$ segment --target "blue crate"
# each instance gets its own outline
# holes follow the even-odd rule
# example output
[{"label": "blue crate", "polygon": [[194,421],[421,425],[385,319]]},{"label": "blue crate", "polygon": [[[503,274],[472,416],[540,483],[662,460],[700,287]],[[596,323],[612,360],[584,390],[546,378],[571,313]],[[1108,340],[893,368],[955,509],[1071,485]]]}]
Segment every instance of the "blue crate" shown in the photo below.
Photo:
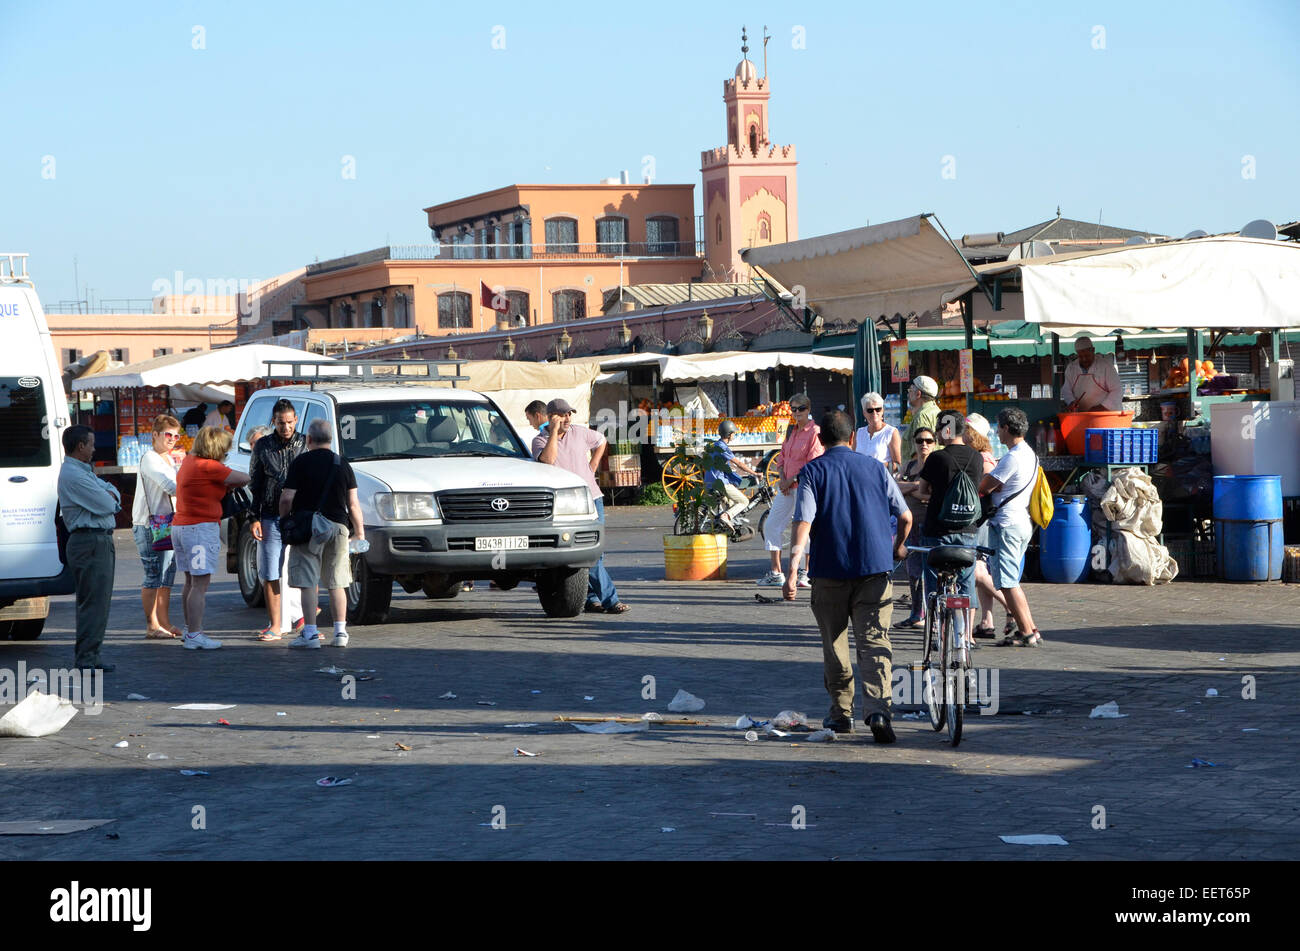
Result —
[{"label": "blue crate", "polygon": [[1085,462],[1092,464],[1148,464],[1157,461],[1159,430],[1149,429],[1087,429],[1085,435]]}]

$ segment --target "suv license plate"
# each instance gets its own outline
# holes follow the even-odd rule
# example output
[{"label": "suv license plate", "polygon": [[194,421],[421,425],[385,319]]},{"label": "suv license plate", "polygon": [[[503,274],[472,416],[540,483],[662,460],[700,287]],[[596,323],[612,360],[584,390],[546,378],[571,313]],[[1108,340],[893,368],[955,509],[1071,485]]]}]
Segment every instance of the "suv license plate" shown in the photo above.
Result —
[{"label": "suv license plate", "polygon": [[970,601],[968,597],[962,596],[948,596],[946,599],[946,607],[954,609],[965,609],[970,607]]},{"label": "suv license plate", "polygon": [[498,551],[527,550],[529,546],[529,537],[525,536],[501,536],[475,537],[475,551]]}]

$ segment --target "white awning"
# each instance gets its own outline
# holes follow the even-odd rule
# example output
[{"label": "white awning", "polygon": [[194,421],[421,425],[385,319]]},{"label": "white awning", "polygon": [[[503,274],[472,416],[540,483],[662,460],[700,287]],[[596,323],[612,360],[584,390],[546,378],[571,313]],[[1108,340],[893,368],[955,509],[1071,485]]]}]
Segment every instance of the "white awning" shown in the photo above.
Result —
[{"label": "white awning", "polygon": [[208,351],[165,355],[106,372],[84,376],[72,381],[73,390],[103,390],[117,388],[223,385],[262,379],[268,375],[266,363],[270,361],[284,361],[273,370],[278,374],[290,373],[287,363],[312,361],[333,362],[333,358],[317,356],[299,349],[262,344],[250,344]]},{"label": "white awning", "polygon": [[[852,375],[853,363],[852,359],[783,351],[763,352],[736,351],[719,353],[676,356],[657,354],[644,354],[615,357],[601,363],[601,369],[607,372],[625,370],[630,367],[657,365],[660,379],[664,381],[723,381],[747,373],[786,367]],[[605,378],[598,378],[598,382],[606,382]]]},{"label": "white awning", "polygon": [[1077,255],[1056,262],[1050,257],[1017,261],[1023,291],[1025,319],[1061,334],[1131,332],[1142,329],[1235,328],[1254,330],[1300,327],[1300,243],[1222,236],[1121,248]]},{"label": "white awning", "polygon": [[806,303],[827,320],[852,320],[935,311],[977,286],[963,255],[928,221],[928,216],[922,215],[886,223],[777,245],[745,249],[740,253],[745,262],[758,267],[796,295],[802,286]]}]

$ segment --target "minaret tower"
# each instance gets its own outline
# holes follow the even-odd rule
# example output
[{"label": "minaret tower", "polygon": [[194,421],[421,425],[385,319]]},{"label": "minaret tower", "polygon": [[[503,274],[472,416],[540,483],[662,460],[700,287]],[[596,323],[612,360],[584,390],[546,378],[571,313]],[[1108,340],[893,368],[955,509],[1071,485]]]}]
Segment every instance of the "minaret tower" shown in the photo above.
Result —
[{"label": "minaret tower", "polygon": [[731,79],[724,80],[723,95],[727,118],[727,145],[702,153],[703,199],[703,226],[707,261],[715,280],[747,280],[749,268],[740,259],[740,249],[797,239],[796,159],[794,145],[777,146],[770,142],[769,87],[767,75],[760,77],[754,63],[748,59],[747,31],[742,29],[742,58]]}]

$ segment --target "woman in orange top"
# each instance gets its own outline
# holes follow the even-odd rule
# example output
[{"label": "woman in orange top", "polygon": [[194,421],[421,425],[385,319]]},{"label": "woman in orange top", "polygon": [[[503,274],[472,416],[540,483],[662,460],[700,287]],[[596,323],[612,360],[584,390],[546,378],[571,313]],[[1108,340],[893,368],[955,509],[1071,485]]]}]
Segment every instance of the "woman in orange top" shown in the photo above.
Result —
[{"label": "woman in orange top", "polygon": [[186,625],[182,643],[186,649],[218,649],[222,643],[206,636],[203,631],[206,592],[219,557],[222,500],[228,489],[247,485],[249,475],[229,469],[224,463],[232,444],[232,434],[216,427],[203,427],[195,438],[192,452],[183,461],[176,478],[177,495],[172,534],[177,567],[186,574],[182,599]]}]

